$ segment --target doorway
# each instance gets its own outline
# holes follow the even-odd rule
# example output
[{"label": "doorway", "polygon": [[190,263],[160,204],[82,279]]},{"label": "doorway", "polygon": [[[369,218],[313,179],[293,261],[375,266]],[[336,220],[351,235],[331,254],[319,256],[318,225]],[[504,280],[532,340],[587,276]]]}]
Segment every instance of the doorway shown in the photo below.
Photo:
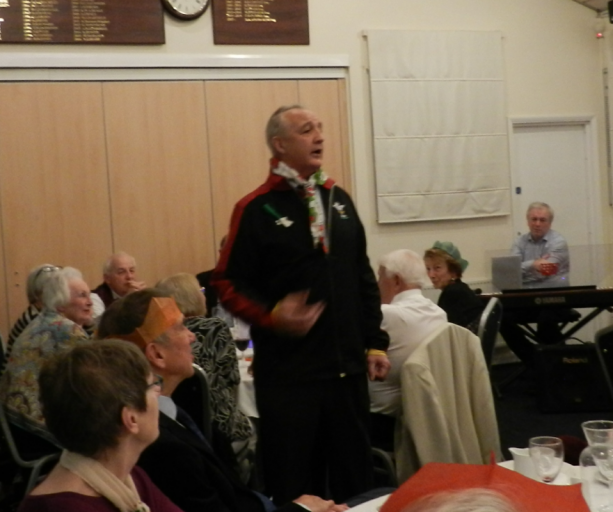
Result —
[{"label": "doorway", "polygon": [[[605,248],[602,244],[598,182],[597,152],[595,142],[595,123],[593,117],[558,119],[511,119],[511,146],[513,224],[514,236],[527,232],[525,213],[530,203],[538,200],[547,203],[556,211],[552,228],[563,234],[569,245],[571,266],[570,285],[602,285],[606,278]],[[589,339],[593,339],[593,332],[583,333]],[[590,330],[601,323],[596,321]]]}]

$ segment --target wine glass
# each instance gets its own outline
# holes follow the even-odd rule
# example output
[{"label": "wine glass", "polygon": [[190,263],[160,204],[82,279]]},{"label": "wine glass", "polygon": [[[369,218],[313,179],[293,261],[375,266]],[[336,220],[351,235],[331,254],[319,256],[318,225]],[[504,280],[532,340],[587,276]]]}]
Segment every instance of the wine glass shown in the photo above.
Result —
[{"label": "wine glass", "polygon": [[563,463],[564,451],[562,440],[556,437],[544,436],[539,437],[534,437],[529,440],[529,448],[530,456],[534,464],[536,473],[541,480],[546,483],[552,483],[559,473]]},{"label": "wine glass", "polygon": [[[582,428],[589,445],[582,453],[580,459],[582,474],[583,493],[593,510],[600,512],[613,512],[613,421],[605,420],[595,420],[582,423]],[[602,493],[606,485],[608,492]]]}]

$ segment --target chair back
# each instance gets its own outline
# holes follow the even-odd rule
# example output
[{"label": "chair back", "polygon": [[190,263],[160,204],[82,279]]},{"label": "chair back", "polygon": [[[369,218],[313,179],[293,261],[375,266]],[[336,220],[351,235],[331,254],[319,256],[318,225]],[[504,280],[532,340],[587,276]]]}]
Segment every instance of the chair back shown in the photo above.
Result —
[{"label": "chair back", "polygon": [[611,397],[613,400],[613,382],[612,375],[613,369],[613,325],[612,325],[598,331],[595,336],[596,349],[608,390]]},{"label": "chair back", "polygon": [[494,349],[499,330],[503,312],[502,302],[498,298],[492,297],[488,302],[481,316],[478,328],[477,335],[480,339],[483,352],[488,369],[491,367]]},{"label": "chair back", "polygon": [[12,428],[18,428],[11,425],[4,409],[4,405],[0,402],[0,427],[4,441],[13,460],[19,467],[30,471],[30,473],[25,490],[24,496],[28,494],[37,483],[43,471],[49,462],[59,459],[59,448],[57,453],[52,453],[30,460],[26,460],[19,452],[12,430]]},{"label": "chair back", "polygon": [[397,423],[395,451],[398,479],[400,484],[426,463],[433,462],[480,464],[488,463],[492,450],[500,461],[501,455],[499,435],[489,375],[479,338],[465,328],[448,323],[437,330],[415,350],[403,365],[401,371],[402,418]]},{"label": "chair back", "polygon": [[212,411],[210,393],[210,388],[207,376],[203,368],[194,363],[194,375],[180,383],[172,395],[173,401],[190,415],[201,429],[204,435],[208,440],[212,440]]}]

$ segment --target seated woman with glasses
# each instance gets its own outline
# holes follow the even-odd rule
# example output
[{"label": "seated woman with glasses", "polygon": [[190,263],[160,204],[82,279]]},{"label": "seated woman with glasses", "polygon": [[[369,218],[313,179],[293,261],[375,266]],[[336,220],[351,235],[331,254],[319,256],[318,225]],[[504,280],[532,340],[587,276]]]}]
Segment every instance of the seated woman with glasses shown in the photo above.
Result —
[{"label": "seated woman with glasses", "polygon": [[58,463],[48,476],[21,504],[18,512],[146,512],[181,512],[151,481],[143,470],[135,466],[142,451],[158,437],[158,399],[161,388],[161,379],[152,374],[148,362],[140,350],[133,344],[117,340],[104,340],[57,354],[46,361],[40,373],[40,399],[49,430],[65,449]]},{"label": "seated woman with glasses", "polygon": [[44,264],[33,268],[29,273],[26,283],[26,291],[28,302],[28,306],[12,327],[7,340],[5,358],[0,369],[0,375],[3,373],[14,343],[17,338],[40,312],[42,308],[42,289],[47,280],[52,274],[61,268],[50,264]]},{"label": "seated woman with glasses", "polygon": [[468,261],[462,259],[459,249],[452,242],[441,242],[437,241],[432,248],[425,251],[424,260],[427,271],[434,288],[441,290],[437,305],[445,311],[449,322],[466,328],[476,333],[484,306],[479,298],[461,278],[468,265]]},{"label": "seated woman with glasses", "polygon": [[69,267],[48,272],[48,276],[42,288],[41,302],[43,307],[41,311],[15,340],[5,371],[0,381],[0,398],[12,423],[31,433],[36,434],[53,442],[53,439],[46,430],[38,398],[39,390],[37,380],[40,369],[45,358],[63,349],[90,342],[89,337],[83,329],[83,325],[90,323],[92,316],[92,303],[90,299],[90,292],[79,271]]}]

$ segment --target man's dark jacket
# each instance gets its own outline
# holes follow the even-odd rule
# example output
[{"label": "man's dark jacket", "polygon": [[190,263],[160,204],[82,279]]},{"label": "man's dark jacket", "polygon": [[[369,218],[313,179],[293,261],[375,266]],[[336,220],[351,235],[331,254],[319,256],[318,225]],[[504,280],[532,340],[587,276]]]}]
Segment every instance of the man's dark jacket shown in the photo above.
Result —
[{"label": "man's dark jacket", "polygon": [[[264,184],[237,203],[231,221],[230,231],[213,278],[213,285],[217,288],[221,302],[227,310],[251,324],[251,333],[257,355],[254,360],[255,383],[286,383],[333,378],[366,372],[366,349],[387,349],[389,338],[380,328],[382,318],[378,286],[366,253],[366,240],[363,228],[350,196],[330,179],[319,188],[325,209],[328,237],[328,253],[320,246],[314,247],[307,209],[302,198],[283,178],[271,173]],[[303,338],[283,337],[272,332],[271,311],[277,302],[289,293],[309,289],[309,302],[325,301],[327,307],[309,333]]]},{"label": "man's dark jacket", "polygon": [[[163,413],[160,413],[160,437],[142,453],[138,463],[166,496],[185,512],[264,512],[264,507],[261,501],[247,486],[242,483],[232,469],[228,468],[213,452],[211,448],[190,431]],[[281,508],[282,512],[299,512],[305,510],[293,503]]]}]

